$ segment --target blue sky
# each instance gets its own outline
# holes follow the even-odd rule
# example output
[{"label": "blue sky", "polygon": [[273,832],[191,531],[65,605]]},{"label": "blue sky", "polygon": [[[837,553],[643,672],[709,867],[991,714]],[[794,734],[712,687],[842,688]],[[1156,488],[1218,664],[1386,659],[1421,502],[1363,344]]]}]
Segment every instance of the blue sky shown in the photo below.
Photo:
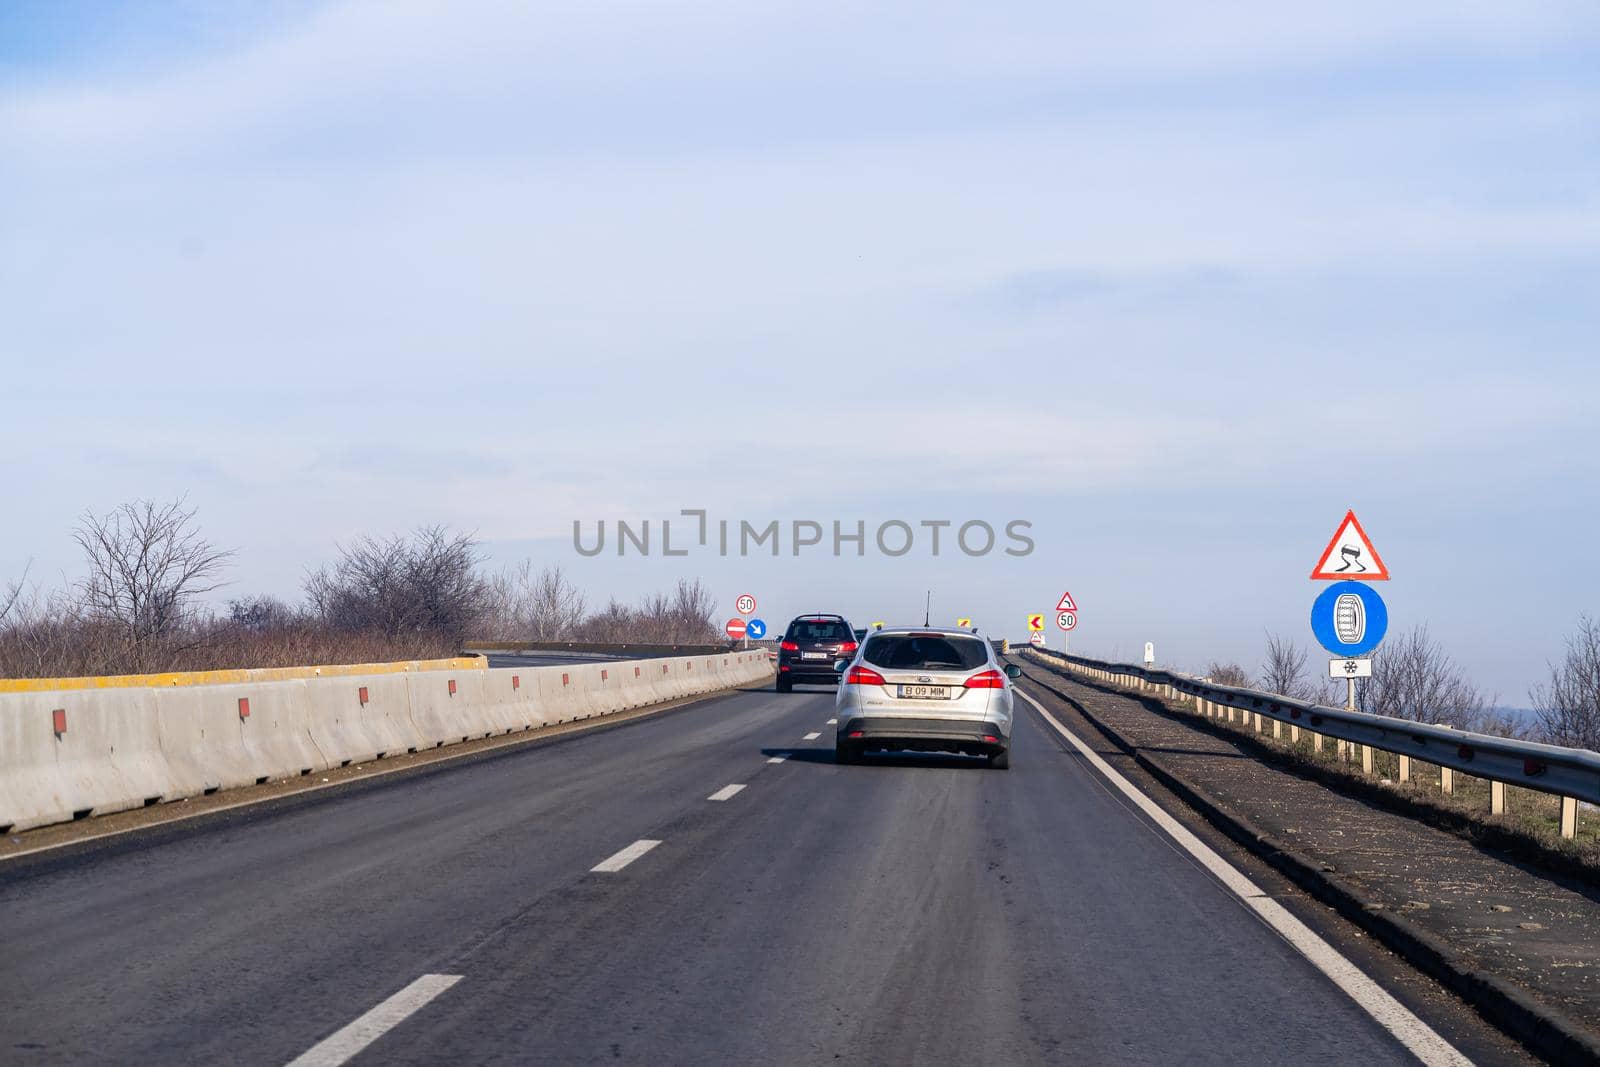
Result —
[{"label": "blue sky", "polygon": [[[727,595],[756,591],[769,618],[835,606],[860,619],[909,617],[931,585],[937,609],[1012,635],[1069,586],[1084,606],[1075,648],[1128,655],[1148,640],[1180,667],[1228,657],[1255,664],[1266,630],[1309,641],[1310,567],[1346,508],[1355,507],[1396,575],[1385,591],[1397,627],[1425,621],[1489,692],[1519,704],[1581,612],[1600,608],[1592,551],[1600,457],[1600,16],[1589,3],[1122,4],[379,3],[12,3],[0,9],[0,350],[7,395],[0,576],[71,577],[74,517],[130,498],[187,494],[216,540],[240,549],[232,590],[295,594],[300,574],[343,538],[440,521],[478,531],[497,561],[562,562],[599,598],[663,587],[687,571]],[[660,519],[688,506],[751,519],[1029,519],[1039,547],[1029,558],[581,560],[569,545],[572,519]]]}]

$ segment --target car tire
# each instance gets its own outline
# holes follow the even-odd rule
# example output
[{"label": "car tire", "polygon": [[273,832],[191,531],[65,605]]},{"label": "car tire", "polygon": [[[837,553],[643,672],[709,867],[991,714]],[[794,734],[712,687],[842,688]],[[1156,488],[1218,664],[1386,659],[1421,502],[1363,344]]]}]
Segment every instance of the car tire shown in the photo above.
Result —
[{"label": "car tire", "polygon": [[988,766],[993,769],[1006,770],[1010,769],[1009,750],[1002,750],[988,755]]},{"label": "car tire", "polygon": [[783,677],[779,677],[776,681],[776,691],[782,693],[792,692],[793,683],[791,679]]}]

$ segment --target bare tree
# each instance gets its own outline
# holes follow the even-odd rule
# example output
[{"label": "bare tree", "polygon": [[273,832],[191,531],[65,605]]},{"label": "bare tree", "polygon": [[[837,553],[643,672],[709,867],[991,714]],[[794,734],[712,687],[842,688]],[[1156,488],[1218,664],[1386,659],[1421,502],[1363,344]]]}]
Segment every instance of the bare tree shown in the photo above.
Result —
[{"label": "bare tree", "polygon": [[1364,711],[1427,723],[1447,725],[1462,729],[1476,729],[1492,723],[1487,699],[1430,635],[1425,624],[1399,637],[1390,639],[1373,658],[1373,674],[1359,690],[1358,706]]},{"label": "bare tree", "polygon": [[673,596],[672,614],[675,626],[674,641],[687,643],[713,641],[719,636],[713,616],[717,600],[698,578],[692,581],[680,579]]},{"label": "bare tree", "polygon": [[1530,694],[1536,717],[1544,736],[1550,743],[1600,751],[1600,620],[1582,615],[1576,635],[1568,637],[1566,655],[1560,664],[1551,664],[1549,682],[1535,687]]},{"label": "bare tree", "polygon": [[1205,675],[1215,684],[1239,688],[1248,688],[1251,684],[1251,678],[1246,670],[1235,662],[1223,663],[1214,661],[1205,669]]},{"label": "bare tree", "polygon": [[112,629],[128,648],[132,665],[138,668],[152,645],[177,634],[190,617],[198,598],[220,587],[220,574],[233,552],[219,549],[201,537],[194,521],[195,509],[185,509],[183,499],[164,504],[142,501],[125,504],[102,517],[86,511],[73,537],[85,553],[88,575],[78,585],[79,602],[86,621]]},{"label": "bare tree", "polygon": [[491,602],[486,621],[497,637],[512,637],[538,641],[552,641],[572,638],[584,616],[584,597],[570,581],[559,566],[548,566],[535,573],[531,560],[524,560],[514,572],[502,571],[489,580]]},{"label": "bare tree", "polygon": [[343,549],[337,562],[308,573],[304,588],[312,611],[327,625],[347,632],[371,631],[392,635],[415,632],[438,633],[462,638],[492,604],[489,585],[476,573],[480,560],[476,542],[468,533],[452,534],[443,525],[420,528],[409,537],[400,535],[384,540],[365,537]]},{"label": "bare tree", "polygon": [[1266,656],[1260,681],[1260,689],[1296,700],[1315,700],[1321,698],[1322,692],[1306,676],[1308,652],[1288,638],[1268,633]]}]

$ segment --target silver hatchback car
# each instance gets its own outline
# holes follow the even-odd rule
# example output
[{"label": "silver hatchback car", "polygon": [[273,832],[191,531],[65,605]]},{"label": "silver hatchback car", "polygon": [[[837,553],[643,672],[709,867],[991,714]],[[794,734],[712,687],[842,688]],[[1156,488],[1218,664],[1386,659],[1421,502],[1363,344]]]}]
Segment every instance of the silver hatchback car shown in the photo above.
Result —
[{"label": "silver hatchback car", "polygon": [[840,763],[856,763],[864,752],[903,750],[952,752],[986,756],[991,767],[1008,769],[1013,715],[1011,681],[1021,673],[1019,667],[1000,663],[991,643],[966,630],[922,627],[870,631],[852,659],[835,662],[841,677],[836,697],[837,720],[836,755]]}]

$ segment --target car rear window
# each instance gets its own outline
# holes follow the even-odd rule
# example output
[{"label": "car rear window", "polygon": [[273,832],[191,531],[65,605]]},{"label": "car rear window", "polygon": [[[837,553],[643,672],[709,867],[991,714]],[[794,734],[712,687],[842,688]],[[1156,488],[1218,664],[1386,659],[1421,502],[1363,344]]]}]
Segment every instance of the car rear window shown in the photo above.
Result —
[{"label": "car rear window", "polygon": [[818,621],[796,620],[791,624],[787,639],[798,642],[836,642],[853,640],[853,634],[847,623],[836,621]]},{"label": "car rear window", "polygon": [[873,636],[867,641],[863,654],[865,661],[881,668],[904,670],[972,670],[986,663],[988,656],[983,640],[936,634],[893,634]]}]

